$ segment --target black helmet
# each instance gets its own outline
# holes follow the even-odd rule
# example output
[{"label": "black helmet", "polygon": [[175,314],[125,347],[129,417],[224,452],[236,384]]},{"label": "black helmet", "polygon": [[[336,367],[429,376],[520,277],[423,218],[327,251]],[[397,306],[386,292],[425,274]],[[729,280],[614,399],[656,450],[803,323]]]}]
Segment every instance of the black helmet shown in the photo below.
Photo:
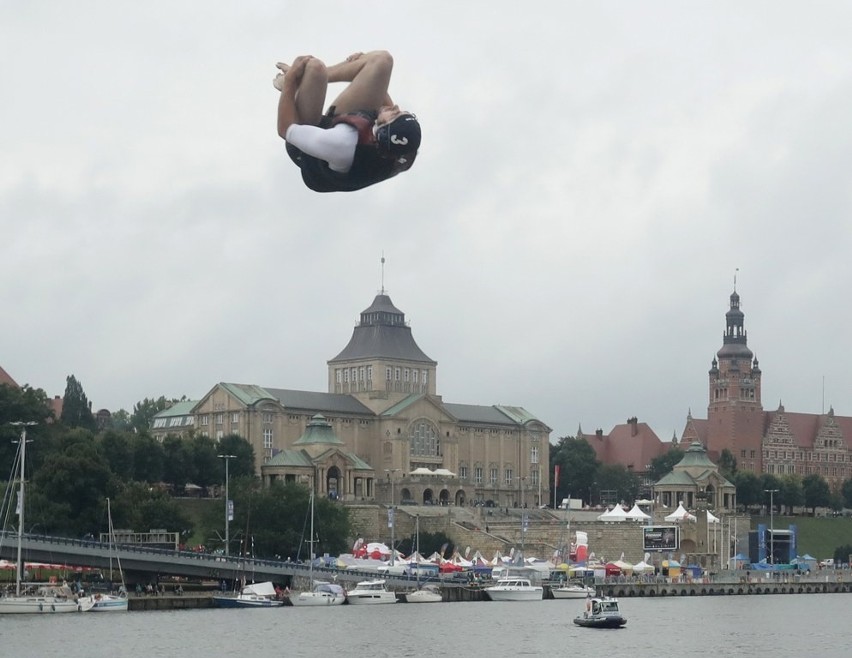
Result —
[{"label": "black helmet", "polygon": [[394,157],[415,154],[420,146],[421,138],[421,130],[419,122],[413,114],[402,114],[389,123],[379,126],[376,131],[376,140],[381,153]]}]

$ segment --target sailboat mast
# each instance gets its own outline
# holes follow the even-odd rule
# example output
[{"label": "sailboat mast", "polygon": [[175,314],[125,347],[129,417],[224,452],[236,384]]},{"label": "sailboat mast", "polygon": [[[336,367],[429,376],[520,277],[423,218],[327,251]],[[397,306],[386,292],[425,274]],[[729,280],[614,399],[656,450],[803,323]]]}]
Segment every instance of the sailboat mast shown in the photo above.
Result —
[{"label": "sailboat mast", "polygon": [[310,496],[310,506],[311,516],[309,550],[309,575],[311,586],[313,586],[312,571],[313,571],[314,551],[314,493],[312,489]]},{"label": "sailboat mast", "polygon": [[22,425],[21,436],[21,448],[20,477],[18,526],[18,536],[16,572],[16,596],[21,596],[22,560],[22,547],[25,507],[25,467],[26,445],[26,425]]}]

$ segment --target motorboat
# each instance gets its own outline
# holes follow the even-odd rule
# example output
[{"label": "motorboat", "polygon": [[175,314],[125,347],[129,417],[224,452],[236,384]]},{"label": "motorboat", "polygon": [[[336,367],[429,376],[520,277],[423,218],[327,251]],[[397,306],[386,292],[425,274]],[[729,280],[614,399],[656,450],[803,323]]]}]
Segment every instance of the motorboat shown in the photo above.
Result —
[{"label": "motorboat", "polygon": [[312,591],[293,592],[290,596],[291,603],[295,606],[324,606],[339,605],[345,603],[347,597],[344,589],[341,585],[320,581],[314,581]]},{"label": "motorboat", "polygon": [[[23,562],[22,557],[22,550],[25,509],[25,471],[27,438],[26,433],[27,423],[11,423],[21,426],[21,438],[15,458],[14,472],[18,475],[18,485],[17,508],[18,516],[15,590],[13,594],[0,596],[0,614],[34,614],[76,612],[89,607],[88,601],[78,602],[67,586],[49,585],[32,588],[22,587]],[[15,479],[10,479],[9,486],[3,501],[14,501],[14,496],[11,489],[15,483]],[[2,516],[6,520],[14,513],[14,509],[4,510]]]},{"label": "motorboat", "polygon": [[347,597],[350,604],[383,604],[396,603],[397,601],[395,593],[386,589],[385,584],[385,580],[372,580],[359,582],[356,587],[348,592]]},{"label": "motorboat", "polygon": [[484,588],[484,590],[492,601],[520,601],[543,600],[543,587],[539,585],[533,585],[528,578],[512,577],[504,577],[497,580],[495,584]]},{"label": "motorboat", "polygon": [[443,602],[443,597],[439,587],[435,584],[431,583],[427,583],[419,589],[405,594],[405,599],[407,603],[420,603]]},{"label": "motorboat", "polygon": [[271,580],[243,586],[237,594],[217,594],[213,596],[214,607],[225,608],[257,608],[282,606],[284,601],[278,598],[277,593]]},{"label": "motorboat", "polygon": [[579,626],[597,628],[621,628],[627,623],[627,619],[621,615],[617,599],[609,597],[591,598],[587,599],[586,608],[582,614],[574,618],[574,623]]},{"label": "motorboat", "polygon": [[583,599],[594,596],[596,592],[595,588],[581,583],[573,582],[575,583],[567,583],[558,587],[552,587],[551,592],[554,599]]}]

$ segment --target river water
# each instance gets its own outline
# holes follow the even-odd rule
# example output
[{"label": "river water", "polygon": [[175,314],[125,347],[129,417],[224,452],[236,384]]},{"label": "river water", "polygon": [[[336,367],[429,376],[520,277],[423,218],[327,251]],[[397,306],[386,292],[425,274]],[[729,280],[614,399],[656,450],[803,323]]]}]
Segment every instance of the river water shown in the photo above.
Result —
[{"label": "river water", "polygon": [[182,658],[221,656],[285,656],[381,658],[448,656],[458,657],[547,656],[568,655],[601,658],[680,656],[753,656],[829,658],[852,655],[849,615],[852,605],[851,594],[786,595],[621,599],[622,613],[629,619],[626,627],[615,631],[575,627],[571,618],[581,610],[584,601],[548,600],[537,602],[480,602],[308,608],[287,607],[263,610],[200,610],[0,617],[0,656],[21,657],[178,656]]}]

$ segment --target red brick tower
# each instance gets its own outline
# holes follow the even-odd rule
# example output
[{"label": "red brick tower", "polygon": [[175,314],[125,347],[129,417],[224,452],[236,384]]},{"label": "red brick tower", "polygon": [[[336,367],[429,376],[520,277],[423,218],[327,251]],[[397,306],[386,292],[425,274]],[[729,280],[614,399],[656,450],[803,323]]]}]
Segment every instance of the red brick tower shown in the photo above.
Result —
[{"label": "red brick tower", "polygon": [[757,360],[747,345],[747,335],[744,329],[744,315],[740,308],[740,298],[735,289],[730,298],[730,309],[726,314],[726,329],[723,338],[723,345],[713,360],[709,375],[709,392],[707,449],[715,460],[726,447],[736,459],[739,469],[760,473],[762,469],[761,446],[764,416],[761,401],[761,374]]}]

